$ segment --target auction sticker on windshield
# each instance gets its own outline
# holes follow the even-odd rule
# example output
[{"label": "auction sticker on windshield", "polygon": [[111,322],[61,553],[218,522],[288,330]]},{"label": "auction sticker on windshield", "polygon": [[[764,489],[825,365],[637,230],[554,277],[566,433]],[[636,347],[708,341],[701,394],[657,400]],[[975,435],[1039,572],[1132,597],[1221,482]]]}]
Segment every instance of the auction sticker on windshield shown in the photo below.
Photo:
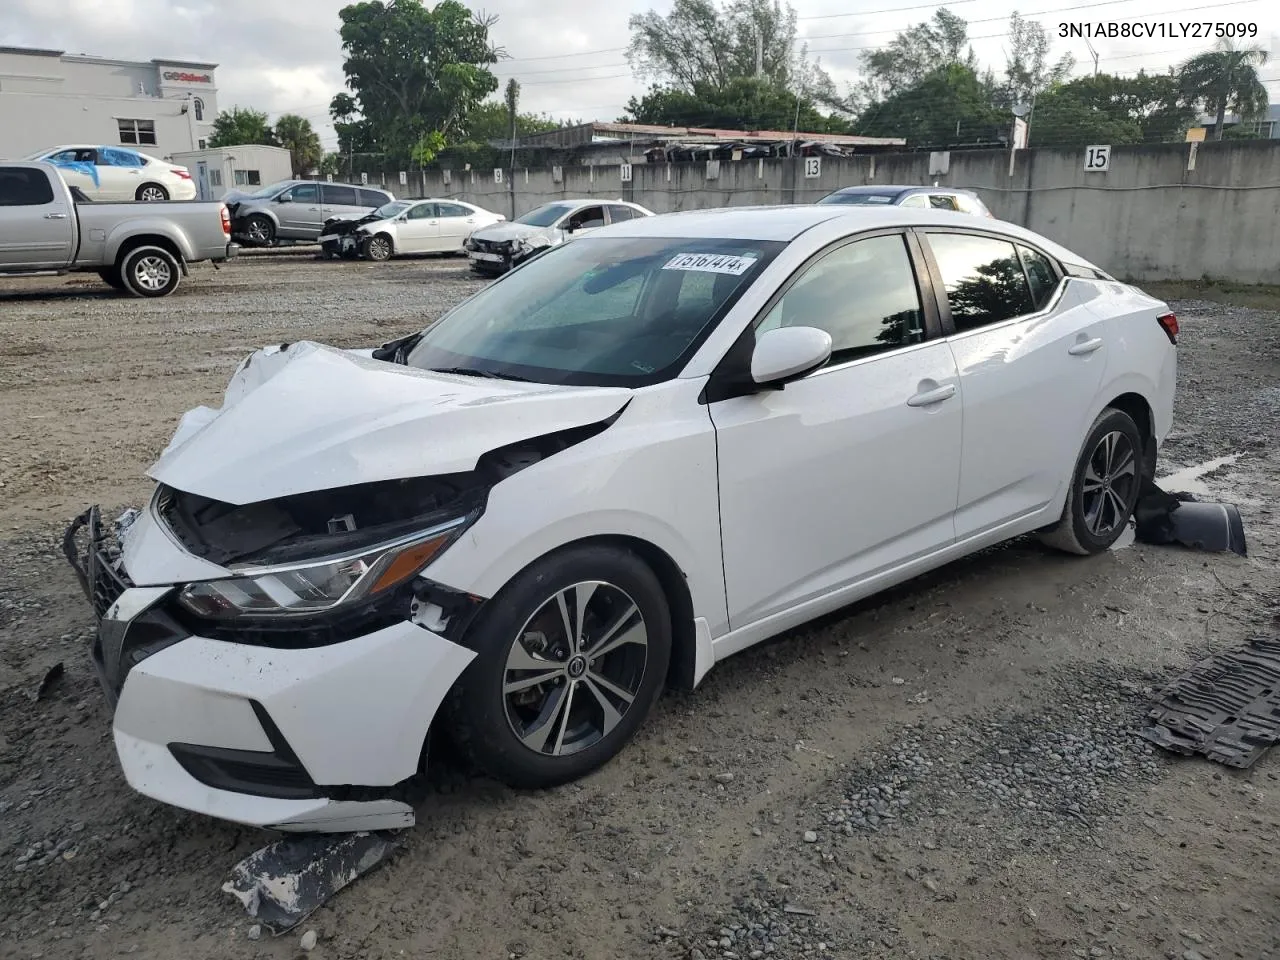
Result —
[{"label": "auction sticker on windshield", "polygon": [[663,270],[678,270],[717,273],[738,276],[742,275],[754,265],[758,258],[748,256],[696,253],[684,253],[674,257],[664,265]]}]

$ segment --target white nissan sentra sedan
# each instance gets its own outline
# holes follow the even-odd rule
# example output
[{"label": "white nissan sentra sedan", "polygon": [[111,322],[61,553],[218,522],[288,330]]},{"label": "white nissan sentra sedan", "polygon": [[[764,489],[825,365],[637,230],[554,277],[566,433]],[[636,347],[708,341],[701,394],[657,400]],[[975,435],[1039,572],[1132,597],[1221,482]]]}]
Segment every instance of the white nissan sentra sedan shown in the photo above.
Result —
[{"label": "white nissan sentra sedan", "polygon": [[66,546],[101,619],[93,655],[114,710],[114,739],[126,779],[141,793],[204,814],[277,829],[334,831],[408,826],[415,816],[402,791],[424,767],[429,730],[442,729],[494,778],[522,788],[562,784],[603,765],[633,736],[665,686],[694,688],[718,661],[782,631],[991,544],[1029,532],[1078,555],[1102,552],[1121,534],[1172,420],[1177,322],[1166,306],[1044,238],[1012,225],[949,212],[814,206],[693,212],[626,221],[543,253],[479,292],[425,330],[373,351],[348,351],[306,342],[255,352],[234,373],[221,408],[190,410],[150,474],[157,484],[151,503],[110,526],[89,510],[68,531]]}]

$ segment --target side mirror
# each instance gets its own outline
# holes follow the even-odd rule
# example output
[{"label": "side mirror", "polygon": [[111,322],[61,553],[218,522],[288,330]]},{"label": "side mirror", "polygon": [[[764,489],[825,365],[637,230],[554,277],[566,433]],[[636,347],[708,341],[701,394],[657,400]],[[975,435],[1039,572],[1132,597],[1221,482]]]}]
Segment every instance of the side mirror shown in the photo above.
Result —
[{"label": "side mirror", "polygon": [[758,385],[778,387],[802,377],[824,365],[832,354],[832,340],[828,333],[815,327],[796,326],[775,328],[764,333],[757,342],[751,357],[751,377]]},{"label": "side mirror", "polygon": [[276,202],[279,203],[292,203],[292,196],[288,192],[277,197]]}]

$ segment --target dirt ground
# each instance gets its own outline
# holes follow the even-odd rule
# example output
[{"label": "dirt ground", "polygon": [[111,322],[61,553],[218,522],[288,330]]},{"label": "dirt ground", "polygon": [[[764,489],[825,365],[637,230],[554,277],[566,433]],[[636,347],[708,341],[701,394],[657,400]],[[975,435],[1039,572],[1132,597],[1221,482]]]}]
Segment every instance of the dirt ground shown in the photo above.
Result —
[{"label": "dirt ground", "polygon": [[[518,793],[446,766],[392,863],[358,881],[291,934],[250,940],[251,921],[221,887],[234,863],[270,836],[161,806],[129,791],[115,762],[108,712],[87,660],[91,615],[58,548],[62,527],[90,501],[112,511],[145,498],[143,473],[186,408],[219,402],[224,382],[243,355],[263,344],[309,338],[348,346],[376,344],[417,327],[478,286],[457,260],[327,264],[298,255],[247,256],[217,272],[202,266],[175,296],[155,303],[122,298],[89,279],[0,282],[0,958],[294,958],[303,930],[317,932],[316,958],[886,958],[1169,957],[1178,960],[1280,957],[1280,757],[1266,756],[1247,772],[1163,754],[1133,735],[1152,690],[1202,654],[1280,630],[1280,518],[1274,506],[1280,469],[1280,313],[1210,301],[1175,301],[1183,328],[1176,432],[1163,455],[1163,473],[1235,456],[1195,482],[1244,512],[1249,559],[1135,545],[1089,560],[1061,557],[1025,540],[994,549],[720,664],[696,693],[666,695],[634,744],[609,766],[581,783],[548,792]],[[41,701],[31,699],[40,676],[60,661],[66,674]]]}]

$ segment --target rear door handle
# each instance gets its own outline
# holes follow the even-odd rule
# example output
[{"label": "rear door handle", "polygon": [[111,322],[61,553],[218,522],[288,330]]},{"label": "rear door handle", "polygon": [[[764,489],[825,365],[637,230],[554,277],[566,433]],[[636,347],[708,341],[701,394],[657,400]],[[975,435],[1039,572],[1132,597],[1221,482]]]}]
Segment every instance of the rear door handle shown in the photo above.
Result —
[{"label": "rear door handle", "polygon": [[321,208],[317,207],[311,207],[307,209],[310,212],[320,212]]},{"label": "rear door handle", "polygon": [[45,219],[56,220],[64,220],[68,218],[68,214],[64,213],[49,213],[44,216]]},{"label": "rear door handle", "polygon": [[1104,341],[1100,338],[1093,338],[1076,343],[1070,347],[1068,351],[1070,355],[1077,356],[1081,356],[1091,354],[1103,346]]},{"label": "rear door handle", "polygon": [[944,401],[956,395],[956,385],[948,384],[918,393],[908,399],[907,404],[912,407],[921,407],[930,406]]}]

